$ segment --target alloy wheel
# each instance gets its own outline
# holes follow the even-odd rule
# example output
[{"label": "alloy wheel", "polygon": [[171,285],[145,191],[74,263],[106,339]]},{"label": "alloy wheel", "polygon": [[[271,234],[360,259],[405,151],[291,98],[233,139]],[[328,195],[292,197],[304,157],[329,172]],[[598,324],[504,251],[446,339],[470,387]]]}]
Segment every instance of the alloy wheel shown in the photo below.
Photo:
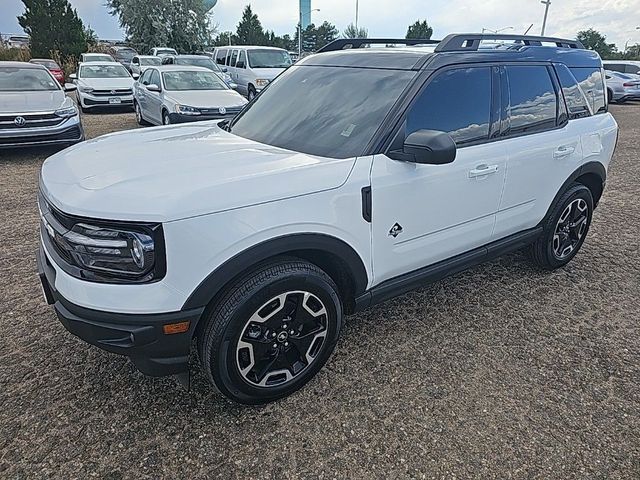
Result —
[{"label": "alloy wheel", "polygon": [[319,298],[310,292],[300,291],[289,291],[273,298],[267,302],[254,313],[245,324],[236,347],[236,364],[243,379],[253,386],[266,387],[280,386],[292,381],[304,372],[316,359],[321,351],[328,332],[328,315],[326,307]]},{"label": "alloy wheel", "polygon": [[564,260],[572,254],[580,244],[588,227],[589,213],[588,203],[583,198],[578,198],[569,204],[564,210],[557,222],[553,238],[553,250],[555,257],[559,260]]}]

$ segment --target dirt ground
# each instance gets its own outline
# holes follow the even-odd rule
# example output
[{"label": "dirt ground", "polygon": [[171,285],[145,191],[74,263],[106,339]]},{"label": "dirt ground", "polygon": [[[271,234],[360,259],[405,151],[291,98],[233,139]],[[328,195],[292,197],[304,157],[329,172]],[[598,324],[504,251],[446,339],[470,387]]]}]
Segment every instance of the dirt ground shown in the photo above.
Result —
[{"label": "dirt ground", "polygon": [[[604,197],[596,213],[592,231],[581,253],[565,270],[546,274],[531,267],[522,254],[515,254],[421,289],[349,318],[336,352],[325,369],[304,390],[290,398],[262,408],[239,407],[216,396],[199,373],[190,392],[183,390],[173,378],[153,379],[139,374],[125,358],[102,352],[67,333],[43,300],[35,269],[37,234],[36,190],[39,169],[50,150],[0,152],[0,478],[154,478],[358,478],[577,478],[640,478],[640,212],[639,189],[640,105],[625,105],[611,108],[621,127],[620,141]],[[133,113],[84,115],[87,137],[135,127]]]}]

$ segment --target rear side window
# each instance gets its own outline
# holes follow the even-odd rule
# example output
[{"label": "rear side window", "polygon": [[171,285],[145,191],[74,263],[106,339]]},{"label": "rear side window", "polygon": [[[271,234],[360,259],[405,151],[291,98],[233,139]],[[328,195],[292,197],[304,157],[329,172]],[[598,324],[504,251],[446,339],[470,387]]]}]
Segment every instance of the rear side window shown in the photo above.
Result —
[{"label": "rear side window", "polygon": [[523,65],[521,66],[507,66],[506,69],[510,95],[510,100],[508,110],[508,135],[518,135],[554,129],[557,124],[558,100],[548,69],[544,66]]},{"label": "rear side window", "polygon": [[230,61],[229,66],[234,67],[235,67],[237,59],[238,53],[238,51],[237,50],[233,50]]},{"label": "rear side window", "polygon": [[605,94],[605,87],[602,72],[599,68],[589,67],[573,67],[575,68],[570,68],[571,72],[576,79],[579,85],[587,99],[591,104],[592,110],[594,114],[606,112],[607,111]]},{"label": "rear side window", "polygon": [[627,64],[626,66],[625,64],[625,73],[630,74],[638,74],[639,71],[640,73],[640,66],[635,65],[631,64]]},{"label": "rear side window", "polygon": [[225,65],[226,59],[226,49],[221,49],[217,51],[216,56],[216,63],[220,65]]},{"label": "rear side window", "polygon": [[622,73],[626,72],[625,71],[625,65],[623,64],[612,64],[608,63],[604,65],[605,70],[616,71]]},{"label": "rear side window", "polygon": [[406,131],[407,135],[421,129],[433,130],[446,132],[450,134],[459,147],[464,145],[488,139],[490,127],[492,89],[491,84],[491,71],[489,67],[479,67],[448,70],[439,74],[431,81],[420,95],[408,114]]},{"label": "rear side window", "polygon": [[555,68],[562,88],[568,111],[569,116],[569,120],[591,116],[590,106],[586,98],[573,75],[565,65],[556,65]]}]

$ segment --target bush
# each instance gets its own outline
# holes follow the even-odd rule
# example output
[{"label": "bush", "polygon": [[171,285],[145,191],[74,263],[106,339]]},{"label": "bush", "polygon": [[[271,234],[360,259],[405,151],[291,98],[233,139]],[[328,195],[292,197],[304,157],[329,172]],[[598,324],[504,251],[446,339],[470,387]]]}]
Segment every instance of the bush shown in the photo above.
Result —
[{"label": "bush", "polygon": [[30,50],[26,48],[4,48],[0,46],[0,61],[21,61],[28,62],[31,58]]}]

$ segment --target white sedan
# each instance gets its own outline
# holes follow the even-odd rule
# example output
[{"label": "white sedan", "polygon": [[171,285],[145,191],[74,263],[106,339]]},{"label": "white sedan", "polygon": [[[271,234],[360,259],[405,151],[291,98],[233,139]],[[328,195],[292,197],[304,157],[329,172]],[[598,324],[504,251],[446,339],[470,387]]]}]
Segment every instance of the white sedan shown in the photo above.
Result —
[{"label": "white sedan", "polygon": [[134,85],[134,106],[138,123],[142,125],[147,124],[164,125],[206,120],[232,118],[239,113],[248,102],[245,98],[231,88],[215,73],[203,67],[169,65],[158,67],[148,67]]},{"label": "white sedan", "polygon": [[69,76],[77,86],[78,102],[83,112],[96,107],[119,107],[126,106],[133,107],[133,88],[134,80],[125,67],[118,63],[94,62],[80,64],[78,73]]}]

